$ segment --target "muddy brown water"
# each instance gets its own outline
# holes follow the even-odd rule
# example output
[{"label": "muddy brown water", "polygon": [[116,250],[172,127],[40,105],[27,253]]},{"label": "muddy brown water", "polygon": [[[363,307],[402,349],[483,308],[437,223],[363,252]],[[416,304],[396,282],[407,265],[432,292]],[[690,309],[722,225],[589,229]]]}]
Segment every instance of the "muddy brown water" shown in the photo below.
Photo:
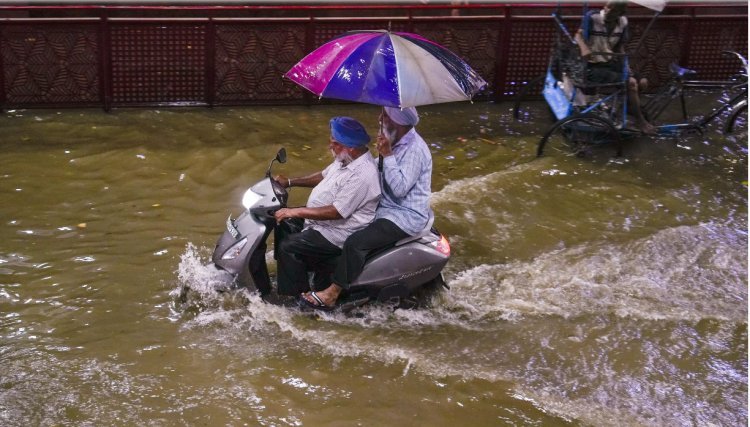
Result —
[{"label": "muddy brown water", "polygon": [[[329,117],[353,115],[375,132],[378,109],[369,105],[146,110],[15,110],[0,114],[0,424],[7,426],[50,425],[431,425],[745,425],[747,421],[747,172],[747,130],[728,137],[712,126],[705,134],[674,138],[640,138],[628,142],[624,158],[613,159],[605,147],[589,157],[534,156],[535,144],[549,122],[542,103],[529,105],[520,124],[512,121],[509,104],[478,103],[423,107],[419,128],[434,154],[433,200],[437,227],[450,238],[453,254],[444,274],[451,289],[436,295],[431,308],[409,311],[370,307],[355,316],[333,315],[311,316],[260,302],[254,295],[211,293],[210,253],[229,213],[239,214],[241,193],[262,175],[278,147],[286,146],[290,160],[275,171],[295,175],[319,170],[330,161],[326,146]],[[290,203],[303,205],[308,193],[294,188]],[[176,298],[183,285],[195,290],[187,304]]]}]

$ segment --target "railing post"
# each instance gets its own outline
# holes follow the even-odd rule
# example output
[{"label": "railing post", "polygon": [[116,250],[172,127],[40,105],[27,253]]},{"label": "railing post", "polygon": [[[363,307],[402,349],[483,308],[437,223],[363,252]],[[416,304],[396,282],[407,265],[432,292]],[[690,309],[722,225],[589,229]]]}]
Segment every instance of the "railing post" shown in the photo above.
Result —
[{"label": "railing post", "polygon": [[100,50],[99,55],[100,97],[100,101],[105,112],[111,111],[113,89],[112,88],[111,71],[112,67],[111,58],[112,45],[111,47],[110,23],[106,11],[103,11],[100,17],[99,32],[99,40]]},{"label": "railing post", "polygon": [[[315,34],[315,22],[311,11],[306,27],[303,57],[309,53],[315,48],[314,44]],[[303,99],[305,104],[309,106],[313,104],[313,96],[308,90],[303,90]]]},{"label": "railing post", "polygon": [[6,93],[4,75],[4,64],[2,52],[3,40],[3,32],[4,26],[0,23],[0,111],[4,111],[6,107]]},{"label": "railing post", "polygon": [[205,96],[208,107],[213,108],[215,101],[216,88],[215,86],[216,66],[215,55],[216,47],[216,29],[213,17],[209,17],[209,19],[206,30],[205,44],[204,48],[206,65],[205,70]]},{"label": "railing post", "polygon": [[506,4],[503,10],[503,18],[499,21],[500,25],[496,49],[495,68],[495,79],[494,84],[495,88],[493,100],[497,102],[503,98],[505,85],[507,77],[507,67],[508,63],[507,58],[509,51],[509,46],[512,23],[510,7]]}]

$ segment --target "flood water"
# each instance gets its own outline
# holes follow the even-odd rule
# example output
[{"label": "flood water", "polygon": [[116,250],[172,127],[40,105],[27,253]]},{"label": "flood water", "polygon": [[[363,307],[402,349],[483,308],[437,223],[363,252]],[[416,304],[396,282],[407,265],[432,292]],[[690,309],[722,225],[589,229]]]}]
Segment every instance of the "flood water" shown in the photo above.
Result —
[{"label": "flood water", "polygon": [[[360,105],[141,110],[17,110],[0,114],[0,425],[265,425],[269,426],[468,425],[747,425],[748,195],[747,131],[724,137],[716,125],[700,136],[629,140],[623,158],[614,159],[605,147],[588,157],[535,157],[535,145],[549,121],[541,102],[528,107],[522,123],[513,123],[510,104],[477,103],[424,107],[419,128],[434,154],[433,200],[437,228],[451,241],[452,257],[444,274],[451,289],[437,294],[430,308],[408,311],[369,306],[356,315],[309,315],[261,302],[255,295],[213,293],[210,254],[229,214],[240,214],[242,192],[261,177],[279,146],[288,148],[289,161],[273,170],[293,176],[314,172],[328,164],[328,118],[351,114],[376,131],[377,107]],[[293,188],[290,205],[304,205],[308,192]],[[194,290],[186,304],[177,296],[184,285]]]}]

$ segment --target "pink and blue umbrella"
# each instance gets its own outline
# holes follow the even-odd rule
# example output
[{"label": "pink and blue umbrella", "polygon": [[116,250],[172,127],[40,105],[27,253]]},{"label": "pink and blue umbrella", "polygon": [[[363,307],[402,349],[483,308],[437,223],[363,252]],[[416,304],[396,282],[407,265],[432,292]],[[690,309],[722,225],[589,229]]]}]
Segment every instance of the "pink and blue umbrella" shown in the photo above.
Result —
[{"label": "pink and blue umbrella", "polygon": [[322,97],[401,108],[440,103],[469,100],[486,86],[486,82],[464,61],[448,49],[416,34],[384,31],[352,31],[333,39],[309,54],[287,72],[285,76],[318,96]]}]

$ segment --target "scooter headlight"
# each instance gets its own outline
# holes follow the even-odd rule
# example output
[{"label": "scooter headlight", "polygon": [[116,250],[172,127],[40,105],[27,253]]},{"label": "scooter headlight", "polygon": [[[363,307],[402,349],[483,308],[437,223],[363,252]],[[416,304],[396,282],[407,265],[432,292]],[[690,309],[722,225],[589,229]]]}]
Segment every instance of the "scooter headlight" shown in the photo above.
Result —
[{"label": "scooter headlight", "polygon": [[237,242],[228,249],[222,256],[222,260],[228,260],[236,258],[241,252],[244,247],[247,243],[247,239],[246,237],[241,240]]},{"label": "scooter headlight", "polygon": [[253,206],[263,198],[263,196],[255,192],[251,189],[248,189],[244,194],[242,199],[242,203],[245,208],[249,209]]}]

